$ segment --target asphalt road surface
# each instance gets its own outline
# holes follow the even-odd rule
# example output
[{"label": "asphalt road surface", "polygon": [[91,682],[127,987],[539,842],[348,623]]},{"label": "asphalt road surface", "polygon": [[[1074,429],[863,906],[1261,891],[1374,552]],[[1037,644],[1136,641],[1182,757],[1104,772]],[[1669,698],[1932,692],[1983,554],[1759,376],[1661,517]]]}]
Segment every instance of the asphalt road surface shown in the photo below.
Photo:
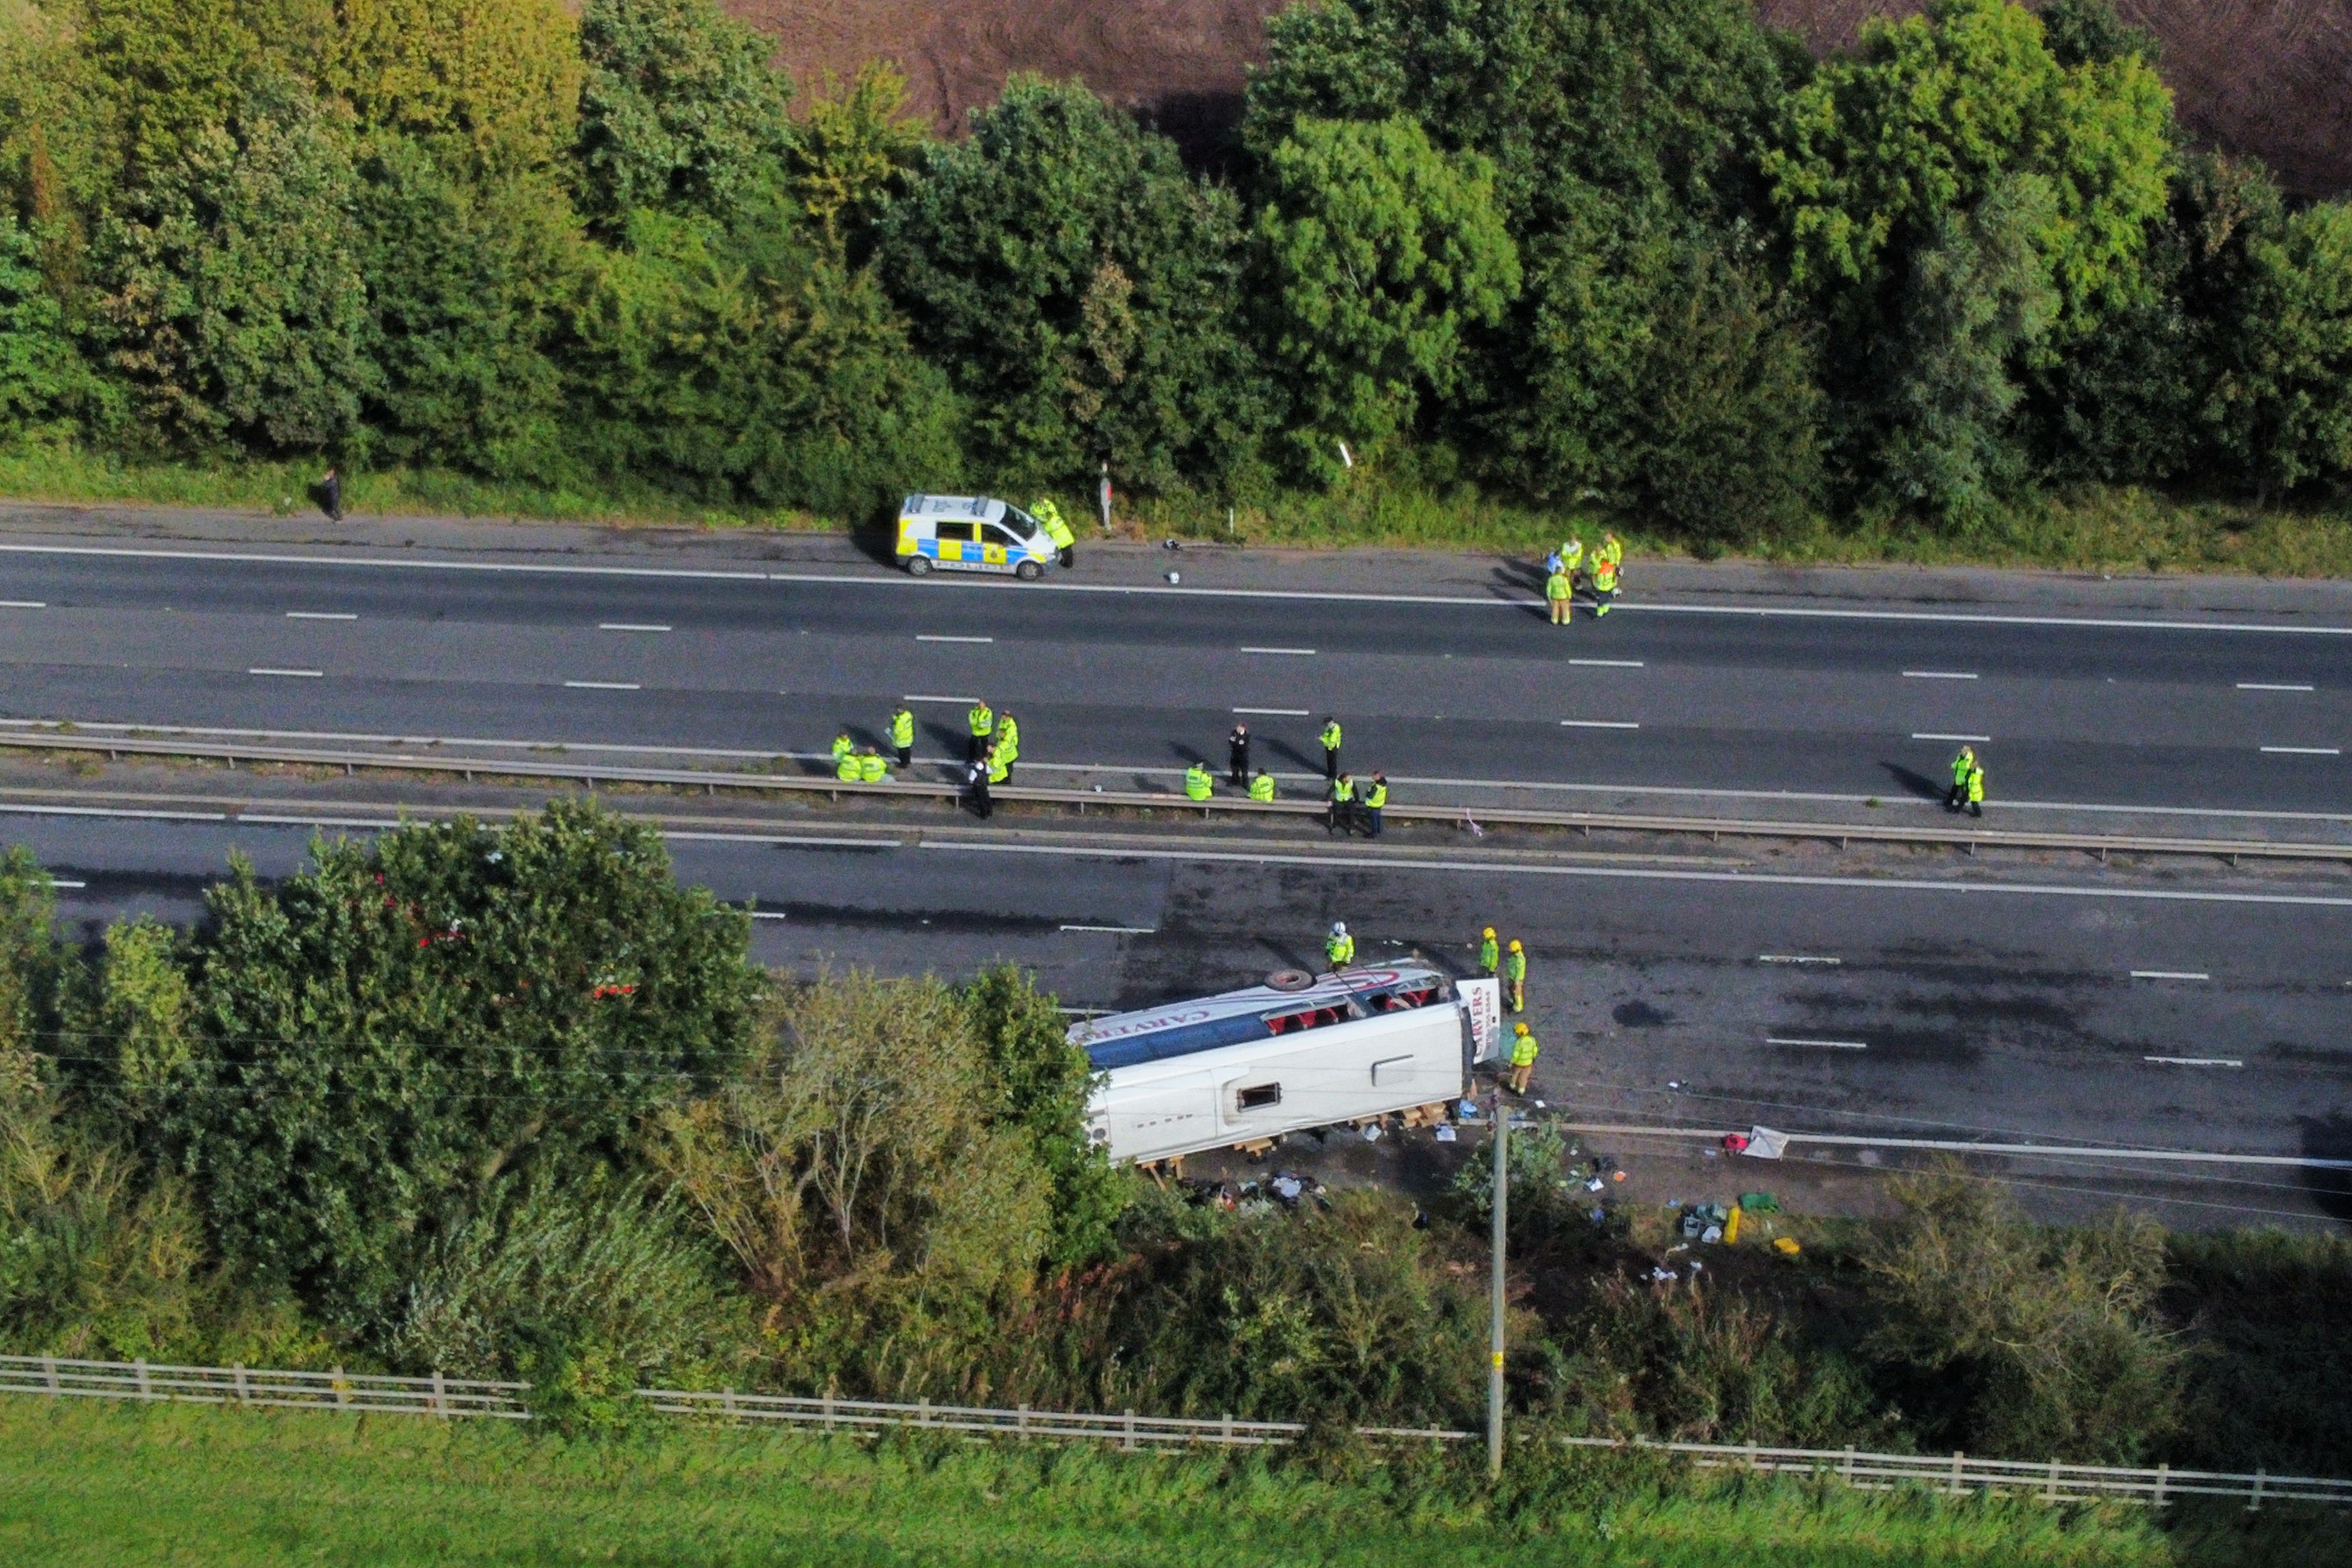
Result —
[{"label": "asphalt road surface", "polygon": [[1258,756],[1299,787],[1322,763],[1313,739],[1326,713],[1343,719],[1349,768],[1382,768],[1425,800],[1460,780],[1901,796],[1939,793],[1952,750],[1969,737],[1986,759],[1993,800],[2352,815],[2352,635],[2306,622],[2287,630],[2148,617],[1827,608],[1765,614],[1634,599],[1607,621],[1556,630],[1517,589],[1412,596],[1141,592],[1101,583],[915,582],[889,570],[655,572],[399,560],[361,565],[326,551],[223,553],[132,546],[98,554],[16,546],[0,554],[0,717],[815,755],[845,723],[868,740],[900,697],[916,707],[926,758],[961,753],[965,706],[977,695],[1021,716],[1026,765],[1171,772],[1202,757],[1222,770],[1226,729],[1244,718],[1260,736]]},{"label": "asphalt road surface", "polygon": [[[768,842],[752,834],[672,839],[680,876],[759,907],[755,955],[802,973],[850,965],[959,977],[999,960],[1027,965],[1073,1009],[1122,1009],[1256,981],[1269,968],[1314,965],[1327,922],[1346,917],[1368,962],[1416,952],[1465,973],[1482,924],[1526,939],[1531,956],[1529,1021],[1545,1046],[1534,1090],[1577,1118],[1626,1124],[1742,1125],[1898,1137],[2352,1158],[2352,1051],[2341,1029],[2352,972],[2352,879],[2324,873],[2131,876],[2012,866],[1998,878],[1941,871],[1893,879],[1839,870],[1839,858],[1760,873],[1685,857],[1598,857],[1542,873],[1497,866],[1332,864],[1228,844],[1206,860],[1180,844],[1149,854],[930,846],[871,850]],[[130,911],[190,922],[233,847],[274,876],[299,864],[307,832],[294,828],[0,815],[0,832],[32,845],[62,881],[61,913],[89,931]],[[2317,1213],[2352,1218],[2340,1176],[2273,1168],[2204,1169],[2175,1222],[2247,1222]]]}]

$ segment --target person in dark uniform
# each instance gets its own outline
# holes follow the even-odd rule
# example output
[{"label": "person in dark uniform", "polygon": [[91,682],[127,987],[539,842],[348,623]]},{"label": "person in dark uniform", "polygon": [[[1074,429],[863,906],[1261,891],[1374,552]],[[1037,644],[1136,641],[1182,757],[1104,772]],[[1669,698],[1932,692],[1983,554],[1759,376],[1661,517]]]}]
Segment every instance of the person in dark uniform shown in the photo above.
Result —
[{"label": "person in dark uniform", "polygon": [[331,467],[320,483],[319,494],[321,508],[331,519],[339,522],[343,519],[341,498],[341,485],[338,468]]},{"label": "person in dark uniform", "polygon": [[990,793],[991,760],[985,757],[974,758],[966,765],[965,781],[968,801],[975,815],[982,820],[987,820],[992,815],[992,803]]},{"label": "person in dark uniform", "polygon": [[1246,788],[1250,780],[1250,737],[1246,723],[1238,723],[1228,736],[1229,758],[1229,783],[1237,788]]}]

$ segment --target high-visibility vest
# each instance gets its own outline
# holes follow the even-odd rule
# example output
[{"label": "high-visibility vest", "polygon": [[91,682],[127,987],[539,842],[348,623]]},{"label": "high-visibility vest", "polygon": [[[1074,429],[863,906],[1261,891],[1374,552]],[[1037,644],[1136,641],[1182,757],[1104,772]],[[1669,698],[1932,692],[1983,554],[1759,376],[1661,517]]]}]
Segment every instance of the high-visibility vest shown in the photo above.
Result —
[{"label": "high-visibility vest", "polygon": [[1327,938],[1326,945],[1327,958],[1335,967],[1352,962],[1355,953],[1355,943],[1352,936],[1339,936]]},{"label": "high-visibility vest", "polygon": [[1071,549],[1076,539],[1056,504],[1049,497],[1040,497],[1031,507],[1032,514],[1056,545],[1062,549]]},{"label": "high-visibility vest", "polygon": [[1526,976],[1527,961],[1523,951],[1514,951],[1506,956],[1505,977],[1515,982],[1523,981]]},{"label": "high-visibility vest", "polygon": [[1354,786],[1352,781],[1343,777],[1333,781],[1331,798],[1335,803],[1352,803],[1355,798]]},{"label": "high-visibility vest", "polygon": [[1559,553],[1564,569],[1571,570],[1581,562],[1585,552],[1582,541],[1579,538],[1569,540],[1562,545]]},{"label": "high-visibility vest", "polygon": [[1207,800],[1213,797],[1213,779],[1206,768],[1199,763],[1189,766],[1184,778],[1185,790],[1188,797],[1194,800]]},{"label": "high-visibility vest", "polygon": [[890,737],[894,747],[901,748],[910,747],[913,742],[914,722],[910,712],[903,708],[893,714],[890,728]]},{"label": "high-visibility vest", "polygon": [[841,758],[854,754],[855,745],[848,734],[845,732],[837,736],[832,744],[831,753],[837,765]]},{"label": "high-visibility vest", "polygon": [[1955,756],[1951,768],[1952,780],[1956,787],[1965,787],[1974,764],[1974,758],[1970,753],[1965,750]]},{"label": "high-visibility vest", "polygon": [[836,759],[836,779],[842,781],[858,781],[863,778],[860,760],[854,751],[844,751]]},{"label": "high-visibility vest", "polygon": [[1320,734],[1320,744],[1328,750],[1338,750],[1341,746],[1342,732],[1339,725],[1335,721],[1327,725]]},{"label": "high-visibility vest", "polygon": [[1603,556],[1596,561],[1593,570],[1593,582],[1596,590],[1602,592],[1615,592],[1618,573],[1616,563]]},{"label": "high-visibility vest", "polygon": [[1985,772],[1980,765],[1971,768],[1968,782],[1968,795],[1971,803],[1981,803],[1985,797]]},{"label": "high-visibility vest", "polygon": [[1003,719],[997,729],[996,741],[998,755],[1009,764],[1017,760],[1019,748],[1019,729],[1016,720],[1009,716]]},{"label": "high-visibility vest", "polygon": [[1263,772],[1252,780],[1250,787],[1250,798],[1255,801],[1273,801],[1276,798],[1276,782],[1271,774]]},{"label": "high-visibility vest", "polygon": [[1604,561],[1612,566],[1622,563],[1623,552],[1622,543],[1612,537],[1604,540],[1596,549],[1596,561]]},{"label": "high-visibility vest", "polygon": [[1010,764],[1000,751],[991,751],[989,758],[989,780],[992,784],[1003,782],[1009,776]]},{"label": "high-visibility vest", "polygon": [[977,737],[984,737],[992,734],[995,722],[993,711],[982,702],[968,711],[968,719],[971,735]]},{"label": "high-visibility vest", "polygon": [[1537,1059],[1539,1049],[1538,1040],[1530,1033],[1515,1036],[1512,1049],[1511,1062],[1516,1069],[1532,1066]]},{"label": "high-visibility vest", "polygon": [[1495,938],[1483,938],[1480,950],[1480,962],[1482,967],[1491,973],[1498,968],[1500,946]]},{"label": "high-visibility vest", "polygon": [[872,752],[867,752],[858,758],[860,777],[863,782],[883,782],[887,780],[887,764],[882,757]]},{"label": "high-visibility vest", "polygon": [[1375,810],[1384,809],[1388,800],[1388,787],[1383,783],[1375,782],[1366,794],[1364,804],[1369,808]]},{"label": "high-visibility vest", "polygon": [[1571,595],[1572,588],[1570,579],[1564,570],[1553,572],[1547,580],[1546,593],[1548,599],[1553,601],[1568,600]]}]

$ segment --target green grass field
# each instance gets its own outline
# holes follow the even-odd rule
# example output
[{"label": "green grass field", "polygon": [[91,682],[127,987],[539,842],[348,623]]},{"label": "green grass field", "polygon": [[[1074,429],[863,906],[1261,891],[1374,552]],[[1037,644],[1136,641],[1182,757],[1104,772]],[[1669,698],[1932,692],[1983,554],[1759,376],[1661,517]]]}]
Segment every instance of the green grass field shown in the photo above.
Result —
[{"label": "green grass field", "polygon": [[843,1439],[672,1429],[636,1443],[569,1444],[500,1425],[174,1406],[139,1407],[0,1397],[0,1561],[14,1564],[990,1564],[1283,1565],[1647,1565],[1655,1568],[1862,1568],[1884,1564],[2096,1565],[2326,1563],[2347,1561],[2341,1520],[2295,1522],[2272,1515],[2252,1534],[2234,1512],[2168,1534],[2131,1510],[2069,1511],[1915,1497],[1876,1499],[1789,1482],[1741,1486],[1581,1461],[1491,1503],[1475,1476],[1433,1463],[1373,1469],[1343,1484],[1243,1462],[1075,1449],[1003,1450],[946,1442],[866,1448]]}]

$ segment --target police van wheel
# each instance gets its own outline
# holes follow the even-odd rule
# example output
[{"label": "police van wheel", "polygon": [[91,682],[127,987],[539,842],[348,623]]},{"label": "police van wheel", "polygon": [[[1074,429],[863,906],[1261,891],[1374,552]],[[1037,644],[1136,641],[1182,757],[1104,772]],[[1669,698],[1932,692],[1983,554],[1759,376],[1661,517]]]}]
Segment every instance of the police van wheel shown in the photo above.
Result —
[{"label": "police van wheel", "polygon": [[929,574],[932,569],[931,563],[929,559],[921,556],[913,556],[908,560],[906,568],[910,576],[919,578]]},{"label": "police van wheel", "polygon": [[1024,560],[1016,567],[1016,575],[1021,580],[1033,581],[1040,578],[1043,572],[1043,567],[1035,560]]}]

